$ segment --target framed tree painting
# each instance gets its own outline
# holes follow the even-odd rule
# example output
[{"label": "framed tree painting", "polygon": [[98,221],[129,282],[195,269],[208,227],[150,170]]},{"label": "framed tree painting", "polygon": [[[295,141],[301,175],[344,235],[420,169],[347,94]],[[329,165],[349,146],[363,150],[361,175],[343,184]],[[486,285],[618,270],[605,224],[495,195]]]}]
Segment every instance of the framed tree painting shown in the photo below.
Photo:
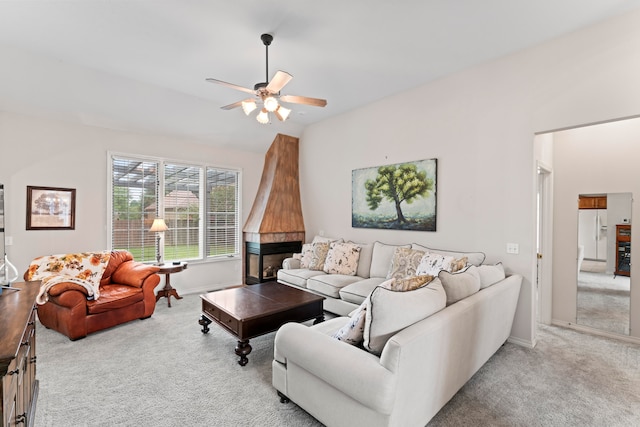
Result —
[{"label": "framed tree painting", "polygon": [[436,231],[436,195],[437,173],[437,159],[417,161],[352,170],[352,227],[359,228],[369,228],[426,231]]},{"label": "framed tree painting", "polygon": [[75,230],[75,203],[76,189],[45,187],[27,186],[26,230]]}]

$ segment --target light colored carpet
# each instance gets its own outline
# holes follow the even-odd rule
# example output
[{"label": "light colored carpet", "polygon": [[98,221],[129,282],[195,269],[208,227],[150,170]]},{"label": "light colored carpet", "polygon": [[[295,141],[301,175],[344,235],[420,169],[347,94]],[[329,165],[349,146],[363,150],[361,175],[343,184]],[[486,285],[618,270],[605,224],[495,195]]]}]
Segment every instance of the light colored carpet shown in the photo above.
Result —
[{"label": "light colored carpet", "polygon": [[[274,333],[250,341],[253,347],[248,366],[240,367],[234,352],[235,338],[213,325],[209,334],[202,334],[197,322],[200,316],[200,298],[196,295],[188,295],[168,308],[164,299],[159,302],[155,313],[151,318],[122,325],[75,342],[38,324],[37,334],[38,372],[40,387],[35,423],[35,427],[126,426],[321,426],[318,422],[294,404],[281,404],[271,384],[271,365]],[[553,327],[540,327],[540,341],[534,350],[507,343],[427,425],[436,426],[640,426],[640,346]]]},{"label": "light colored carpet", "polygon": [[577,321],[578,325],[588,326],[600,330],[625,335],[629,335],[630,307],[630,278],[625,276],[618,276],[614,278],[613,274],[609,274],[581,271],[578,276],[577,311]]}]

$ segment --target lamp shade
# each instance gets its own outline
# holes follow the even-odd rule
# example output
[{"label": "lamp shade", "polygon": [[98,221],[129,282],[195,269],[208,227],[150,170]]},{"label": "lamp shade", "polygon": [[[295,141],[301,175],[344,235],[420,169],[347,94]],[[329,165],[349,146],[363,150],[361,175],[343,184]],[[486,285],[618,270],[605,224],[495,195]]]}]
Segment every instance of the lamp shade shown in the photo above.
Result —
[{"label": "lamp shade", "polygon": [[165,219],[158,218],[154,219],[153,223],[150,229],[148,230],[151,232],[162,232],[168,230],[168,228],[164,220]]}]

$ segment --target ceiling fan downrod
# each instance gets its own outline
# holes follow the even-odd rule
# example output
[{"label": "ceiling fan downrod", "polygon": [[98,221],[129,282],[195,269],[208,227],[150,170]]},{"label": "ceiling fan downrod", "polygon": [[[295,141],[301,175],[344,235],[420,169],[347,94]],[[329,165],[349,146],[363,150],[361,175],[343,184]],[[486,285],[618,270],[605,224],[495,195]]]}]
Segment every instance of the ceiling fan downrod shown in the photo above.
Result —
[{"label": "ceiling fan downrod", "polygon": [[269,82],[269,63],[268,50],[269,46],[273,40],[273,36],[269,34],[266,33],[261,35],[261,39],[264,45],[265,45],[266,55],[266,75],[265,82]]}]

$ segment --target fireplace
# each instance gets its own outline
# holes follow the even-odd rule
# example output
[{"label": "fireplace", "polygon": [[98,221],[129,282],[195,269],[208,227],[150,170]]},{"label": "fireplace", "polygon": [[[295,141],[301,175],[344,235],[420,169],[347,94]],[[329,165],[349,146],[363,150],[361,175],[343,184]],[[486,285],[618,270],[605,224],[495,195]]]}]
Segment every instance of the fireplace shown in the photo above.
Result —
[{"label": "fireplace", "polygon": [[243,279],[245,284],[255,284],[276,279],[278,270],[282,267],[282,261],[293,254],[301,252],[301,247],[305,239],[305,232],[300,199],[298,159],[299,138],[278,134],[266,154],[261,181],[250,213],[243,229],[244,251]]},{"label": "fireplace", "polygon": [[282,266],[283,259],[290,257],[295,253],[301,253],[302,241],[292,241],[290,242],[264,243],[246,242],[246,259],[245,284],[253,284],[276,280],[277,272]]}]

